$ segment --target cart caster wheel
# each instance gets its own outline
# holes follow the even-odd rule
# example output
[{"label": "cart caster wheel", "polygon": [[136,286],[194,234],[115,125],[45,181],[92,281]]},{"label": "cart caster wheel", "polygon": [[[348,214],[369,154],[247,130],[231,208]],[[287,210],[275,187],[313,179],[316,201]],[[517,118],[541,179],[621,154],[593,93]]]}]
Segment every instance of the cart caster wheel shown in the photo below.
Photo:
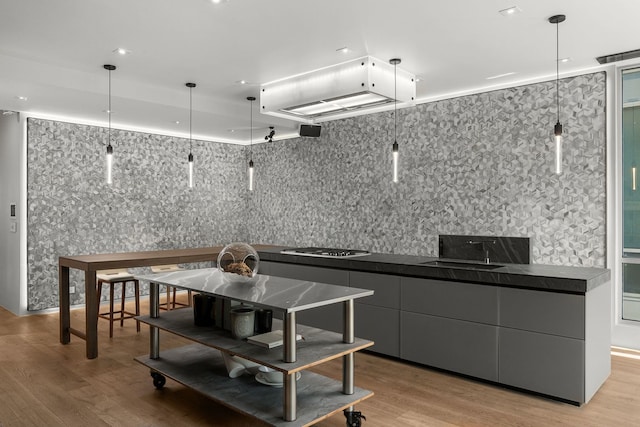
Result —
[{"label": "cart caster wheel", "polygon": [[361,420],[366,420],[366,418],[361,412],[357,411],[349,411],[345,410],[344,412],[345,418],[346,416],[347,421],[346,423],[347,427],[361,427]]},{"label": "cart caster wheel", "polygon": [[153,384],[156,389],[161,390],[165,384],[166,383],[166,379],[163,375],[156,372],[151,372],[150,374],[153,379]]}]

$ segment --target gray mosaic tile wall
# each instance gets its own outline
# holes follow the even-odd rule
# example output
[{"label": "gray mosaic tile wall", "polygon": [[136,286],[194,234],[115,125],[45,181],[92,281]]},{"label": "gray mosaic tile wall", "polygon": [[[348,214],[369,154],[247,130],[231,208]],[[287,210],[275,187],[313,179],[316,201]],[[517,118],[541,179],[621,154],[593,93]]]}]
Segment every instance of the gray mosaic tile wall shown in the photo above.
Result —
[{"label": "gray mosaic tile wall", "polygon": [[250,197],[251,241],[303,246],[307,245],[349,247],[380,252],[425,255],[438,253],[438,234],[464,234],[530,237],[532,241],[532,263],[603,267],[605,263],[605,189],[605,73],[598,73],[560,80],[561,118],[565,130],[564,173],[558,177],[554,172],[553,126],[556,122],[555,81],[501,90],[425,104],[398,111],[398,138],[401,156],[401,183],[391,183],[391,145],[393,141],[393,115],[389,112],[324,123],[321,138],[301,138],[255,146],[256,190]]},{"label": "gray mosaic tile wall", "polygon": [[[253,158],[256,165],[256,189],[250,196],[246,192],[246,147],[195,141],[197,187],[190,191],[186,187],[186,158],[189,143],[185,139],[113,130],[115,157],[114,186],[104,184],[104,147],[107,129],[31,118],[28,124],[28,301],[30,311],[58,306],[57,259],[60,255],[205,246],[238,240],[297,246],[331,246],[361,248],[378,252],[416,254],[437,254],[438,234],[463,234],[531,237],[534,263],[601,267],[605,265],[605,73],[598,73],[561,80],[561,118],[565,131],[564,174],[554,175],[554,148],[551,135],[556,118],[554,81],[434,102],[398,111],[398,140],[401,152],[401,183],[391,183],[391,144],[393,140],[393,114],[388,112],[323,123],[321,138],[299,138],[253,146]],[[71,303],[83,303],[83,279],[77,273],[70,278],[77,288]]]},{"label": "gray mosaic tile wall", "polygon": [[[113,130],[112,141],[114,148],[114,182],[112,186],[105,185],[105,149],[107,130],[103,128],[35,119],[28,119],[28,307],[30,311],[59,306],[57,262],[59,256],[81,254],[210,246],[237,240],[243,241],[248,239],[244,216],[246,201],[245,182],[237,179],[237,172],[245,167],[244,147],[195,141],[193,149],[196,169],[196,186],[192,189],[187,189],[187,170],[188,140],[177,138],[126,131]],[[72,284],[76,284],[76,293],[72,295],[72,304],[84,303],[83,278],[77,272],[71,275]]]}]

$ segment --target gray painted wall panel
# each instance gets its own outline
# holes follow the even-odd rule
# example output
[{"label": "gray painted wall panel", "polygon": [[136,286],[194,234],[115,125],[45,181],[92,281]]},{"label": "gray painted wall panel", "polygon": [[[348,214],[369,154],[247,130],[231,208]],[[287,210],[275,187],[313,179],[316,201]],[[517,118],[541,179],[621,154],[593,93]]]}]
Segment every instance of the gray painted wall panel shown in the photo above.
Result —
[{"label": "gray painted wall panel", "polygon": [[[0,305],[16,314],[21,314],[24,309],[21,305],[21,280],[22,272],[20,268],[20,253],[25,241],[22,234],[25,228],[22,220],[24,188],[22,186],[22,178],[24,171],[24,119],[18,113],[10,115],[0,114]],[[16,203],[16,218],[9,218],[9,207],[11,203]],[[15,224],[15,232],[11,231],[11,223]]]},{"label": "gray painted wall panel", "polygon": [[588,314],[585,319],[585,402],[588,402],[599,388],[609,376],[611,372],[611,352],[610,348],[611,340],[611,324],[612,320],[610,299],[611,291],[611,283],[610,282],[594,289],[586,295],[586,309]]}]

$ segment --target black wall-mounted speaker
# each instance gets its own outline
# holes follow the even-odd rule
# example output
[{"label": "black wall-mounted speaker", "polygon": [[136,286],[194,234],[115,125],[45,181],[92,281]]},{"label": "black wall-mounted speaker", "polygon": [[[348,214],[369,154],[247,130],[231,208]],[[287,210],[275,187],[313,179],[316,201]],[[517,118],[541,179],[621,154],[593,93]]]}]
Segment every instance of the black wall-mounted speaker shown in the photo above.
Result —
[{"label": "black wall-mounted speaker", "polygon": [[313,125],[301,124],[299,130],[299,135],[301,136],[312,137],[319,137],[321,132],[321,126],[319,125]]}]

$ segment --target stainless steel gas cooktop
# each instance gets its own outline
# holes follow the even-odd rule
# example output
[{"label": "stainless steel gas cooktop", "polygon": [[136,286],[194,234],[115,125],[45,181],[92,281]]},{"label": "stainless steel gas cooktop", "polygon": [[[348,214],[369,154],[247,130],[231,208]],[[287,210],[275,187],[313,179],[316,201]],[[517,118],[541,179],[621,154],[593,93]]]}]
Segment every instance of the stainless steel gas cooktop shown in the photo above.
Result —
[{"label": "stainless steel gas cooktop", "polygon": [[290,248],[281,250],[282,254],[317,257],[332,258],[349,258],[369,255],[370,252],[362,250],[327,248],[305,247],[307,248]]}]

